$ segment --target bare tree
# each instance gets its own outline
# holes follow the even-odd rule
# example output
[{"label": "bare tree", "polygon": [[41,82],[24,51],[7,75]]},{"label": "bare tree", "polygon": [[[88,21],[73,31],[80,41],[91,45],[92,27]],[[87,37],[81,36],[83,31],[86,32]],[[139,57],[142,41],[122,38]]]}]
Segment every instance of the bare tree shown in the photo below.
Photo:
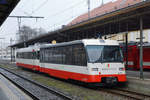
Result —
[{"label": "bare tree", "polygon": [[46,31],[45,30],[41,28],[37,29],[32,29],[31,27],[27,26],[26,27],[25,25],[21,27],[20,30],[21,31],[18,31],[16,35],[17,35],[18,41],[19,42],[27,41],[28,40],[36,37],[42,34],[46,33]]},{"label": "bare tree", "polygon": [[35,30],[37,30],[37,36],[42,35],[46,33],[47,33],[43,28],[39,28]]}]

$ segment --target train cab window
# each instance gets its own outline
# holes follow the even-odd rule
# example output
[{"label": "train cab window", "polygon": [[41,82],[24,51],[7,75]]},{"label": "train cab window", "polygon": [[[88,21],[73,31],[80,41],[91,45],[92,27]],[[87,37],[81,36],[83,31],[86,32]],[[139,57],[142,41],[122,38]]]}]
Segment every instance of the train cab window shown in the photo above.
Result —
[{"label": "train cab window", "polygon": [[123,59],[122,52],[119,46],[105,46],[93,45],[89,45],[88,47],[87,45],[87,49],[86,47],[87,51],[90,64],[91,63],[95,63],[108,62],[123,62]]},{"label": "train cab window", "polygon": [[94,46],[88,46],[86,47],[88,55],[88,58],[89,62],[93,62],[91,63],[96,62],[100,62],[102,60],[102,56],[103,48],[105,47],[101,46],[96,46],[92,45]]}]

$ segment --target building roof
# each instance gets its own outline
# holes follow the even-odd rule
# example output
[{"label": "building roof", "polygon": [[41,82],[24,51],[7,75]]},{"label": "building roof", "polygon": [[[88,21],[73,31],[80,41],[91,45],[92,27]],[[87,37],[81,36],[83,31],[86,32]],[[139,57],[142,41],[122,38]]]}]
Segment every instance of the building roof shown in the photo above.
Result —
[{"label": "building roof", "polygon": [[6,19],[12,11],[16,6],[20,0],[0,0],[0,27]]},{"label": "building roof", "polygon": [[[123,8],[133,5],[142,1],[144,0],[117,0],[113,2],[112,1],[107,3],[103,5],[101,5],[98,7],[94,9],[90,12],[90,18],[92,18],[102,15],[115,11],[120,9]],[[69,26],[72,25],[79,23],[83,21],[88,20],[88,13],[84,13],[86,14],[81,15],[76,18],[71,22],[68,24]]]}]

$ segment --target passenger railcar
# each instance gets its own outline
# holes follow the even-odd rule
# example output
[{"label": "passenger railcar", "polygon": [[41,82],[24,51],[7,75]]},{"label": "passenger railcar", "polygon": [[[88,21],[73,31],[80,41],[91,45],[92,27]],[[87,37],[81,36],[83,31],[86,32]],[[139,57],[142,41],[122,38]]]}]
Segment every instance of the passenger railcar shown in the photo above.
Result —
[{"label": "passenger railcar", "polygon": [[[119,45],[116,41],[110,40],[90,39],[85,39],[83,40],[78,40],[70,42],[61,43],[49,45],[44,46],[40,47],[39,60],[38,66],[39,66],[38,70],[45,73],[48,73],[49,75],[61,78],[66,79],[76,80],[88,83],[111,83],[122,82],[126,82],[126,76],[122,53]],[[33,65],[31,62],[29,65]],[[19,59],[18,62],[16,63],[20,63]],[[20,62],[23,63],[25,62]]]},{"label": "passenger railcar", "polygon": [[[127,54],[128,58],[128,68],[136,69],[136,70],[140,69],[140,62],[139,64],[140,60],[139,62],[140,58],[140,51],[139,53],[140,49],[139,51],[140,47],[137,45],[132,45],[128,46],[128,56]],[[150,69],[150,55],[149,57],[150,53],[150,44],[145,44],[143,47],[143,69]],[[124,55],[126,56],[125,52]]]},{"label": "passenger railcar", "polygon": [[16,61],[16,65],[20,67],[29,68],[33,70],[38,70],[38,72],[40,68],[39,63],[39,52],[40,48],[37,46],[29,46],[31,47],[24,48],[17,50]]},{"label": "passenger railcar", "polygon": [[37,44],[24,48],[18,49],[16,55],[16,65],[20,67],[28,68],[34,70],[40,71],[40,60],[39,62],[40,54],[40,47],[44,46],[45,45],[51,45],[49,44]]}]

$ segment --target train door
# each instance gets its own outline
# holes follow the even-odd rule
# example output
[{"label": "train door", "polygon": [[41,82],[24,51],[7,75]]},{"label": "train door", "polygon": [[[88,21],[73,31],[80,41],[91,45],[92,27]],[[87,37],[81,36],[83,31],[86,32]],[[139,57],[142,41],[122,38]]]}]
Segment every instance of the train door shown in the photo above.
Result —
[{"label": "train door", "polygon": [[150,46],[144,46],[143,49],[143,68],[150,69],[150,55],[149,57]]},{"label": "train door", "polygon": [[128,49],[128,67],[130,68],[134,68],[134,59],[135,53],[134,48],[136,47],[132,46],[129,46]]},{"label": "train door", "polygon": [[36,70],[36,51],[33,50],[32,53],[33,58],[32,59],[32,69],[35,70]]},{"label": "train door", "polygon": [[40,69],[39,58],[40,56],[39,51],[36,51],[35,54],[35,58],[34,63],[36,68],[35,68],[38,72]]},{"label": "train door", "polygon": [[39,67],[39,72],[40,70],[40,51],[37,52],[37,56],[38,64],[37,64]]}]

